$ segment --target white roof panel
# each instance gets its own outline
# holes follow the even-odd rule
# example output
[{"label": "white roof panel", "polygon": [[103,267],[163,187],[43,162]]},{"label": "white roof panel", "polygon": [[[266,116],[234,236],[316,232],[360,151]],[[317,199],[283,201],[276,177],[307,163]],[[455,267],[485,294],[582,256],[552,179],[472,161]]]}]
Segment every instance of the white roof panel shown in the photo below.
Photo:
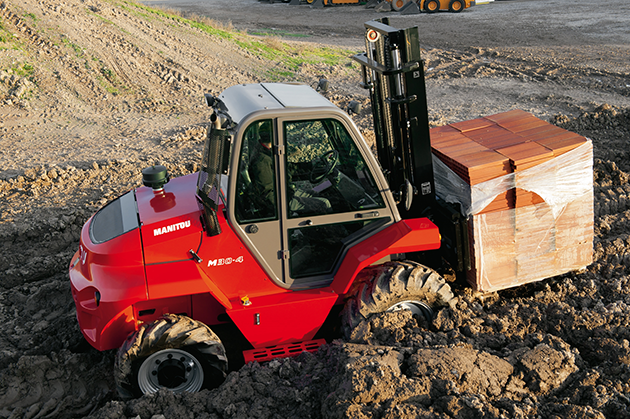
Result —
[{"label": "white roof panel", "polygon": [[219,99],[224,103],[230,116],[234,122],[238,124],[246,116],[256,111],[262,110],[286,108],[325,107],[336,107],[332,103],[318,93],[308,85],[295,83],[263,83],[259,84],[250,84],[236,85],[229,88],[219,95]]}]

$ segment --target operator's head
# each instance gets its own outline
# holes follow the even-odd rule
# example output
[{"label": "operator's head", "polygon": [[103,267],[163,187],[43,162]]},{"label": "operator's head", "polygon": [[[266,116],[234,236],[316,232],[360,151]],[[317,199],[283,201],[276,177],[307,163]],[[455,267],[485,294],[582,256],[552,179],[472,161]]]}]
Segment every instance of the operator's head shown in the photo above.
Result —
[{"label": "operator's head", "polygon": [[271,121],[267,120],[262,122],[259,127],[259,142],[267,148],[271,148],[272,138]]}]

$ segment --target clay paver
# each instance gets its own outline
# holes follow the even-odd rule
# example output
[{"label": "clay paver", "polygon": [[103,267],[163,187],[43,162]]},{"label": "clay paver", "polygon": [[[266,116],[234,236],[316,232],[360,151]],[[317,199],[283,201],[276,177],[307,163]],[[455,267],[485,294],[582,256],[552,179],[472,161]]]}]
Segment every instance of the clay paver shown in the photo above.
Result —
[{"label": "clay paver", "polygon": [[531,114],[525,111],[518,109],[508,111],[484,117],[484,118],[494,122],[499,123],[524,117],[525,116],[531,116]]},{"label": "clay paver", "polygon": [[498,149],[496,151],[510,159],[512,167],[516,170],[522,165],[526,165],[532,163],[538,164],[548,160],[554,157],[553,151],[535,142],[527,142],[504,148]]},{"label": "clay paver", "polygon": [[498,125],[509,130],[516,133],[544,126],[549,125],[548,123],[537,118],[532,116],[518,120],[514,120],[510,121],[500,122]]},{"label": "clay paver", "polygon": [[567,131],[566,133],[553,137],[546,139],[541,139],[536,141],[537,143],[542,145],[552,150],[555,156],[563,154],[576,148],[587,141],[585,137]]},{"label": "clay paver", "polygon": [[[484,208],[473,215],[469,224],[470,247],[472,254],[472,268],[466,274],[468,282],[477,290],[488,291],[500,289],[536,280],[536,272],[562,273],[575,266],[587,266],[592,259],[592,223],[584,222],[580,216],[592,220],[592,204],[577,202],[568,206],[558,223],[554,222],[544,200],[535,192],[516,187],[500,193]],[[535,167],[575,148],[586,142],[586,138],[550,124],[520,110],[506,112],[431,130],[434,154],[466,182],[473,185],[513,172],[521,172]],[[518,248],[532,248],[536,253],[531,258],[521,259],[517,258]],[[478,222],[487,227],[479,231],[483,245],[477,243],[474,229],[478,228]],[[539,169],[522,174],[526,176],[545,176]]]},{"label": "clay paver", "polygon": [[493,122],[484,118],[478,118],[476,119],[450,124],[449,125],[455,128],[464,133],[468,131],[474,130],[486,127],[493,125]]}]

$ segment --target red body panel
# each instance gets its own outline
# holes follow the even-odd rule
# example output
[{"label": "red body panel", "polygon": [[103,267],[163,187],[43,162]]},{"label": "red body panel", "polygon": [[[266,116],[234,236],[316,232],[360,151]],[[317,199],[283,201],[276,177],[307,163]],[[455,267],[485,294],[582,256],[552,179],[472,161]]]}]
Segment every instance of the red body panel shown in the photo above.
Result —
[{"label": "red body panel", "polygon": [[224,323],[226,319],[219,321],[219,316],[225,313],[225,307],[218,302],[212,295],[206,292],[206,293],[191,295],[191,304],[192,308],[191,317],[208,325],[211,325],[219,323]]},{"label": "red body panel", "polygon": [[185,296],[175,297],[163,299],[148,300],[136,303],[133,307],[134,318],[140,323],[150,323],[165,314],[173,314],[190,313],[192,309],[192,301],[191,296],[187,295]]},{"label": "red body panel", "polygon": [[196,175],[189,175],[171,180],[164,188],[162,192],[157,193],[146,187],[136,189],[136,198],[139,217],[141,224],[144,259],[147,265],[174,261],[191,260],[190,248],[197,252],[202,235],[201,212],[195,197],[196,189]]},{"label": "red body panel", "polygon": [[251,344],[256,348],[284,344],[312,339],[323,323],[337,299],[337,295],[328,290],[311,290],[305,291],[290,292],[251,299],[251,303],[248,307],[236,302],[233,309],[227,311],[239,329]]},{"label": "red body panel", "polygon": [[[132,307],[133,303],[147,299],[146,287],[139,229],[136,229],[102,244],[92,244],[89,235],[89,220],[82,229],[80,249],[73,257],[69,274],[71,282],[72,292],[77,310],[77,316],[83,334],[91,345],[100,350],[117,348],[128,334],[136,328]],[[97,292],[101,295],[98,306],[95,296]]]},{"label": "red body panel", "polygon": [[354,246],[350,248],[334,278],[331,288],[336,293],[340,295],[346,294],[359,271],[364,268],[391,254],[423,251],[436,249],[440,248],[440,234],[437,226],[426,218],[404,220],[394,224]]},{"label": "red body panel", "polygon": [[197,267],[197,263],[192,260],[159,264],[147,265],[146,270],[148,289],[148,294],[150,299],[156,299],[180,296],[208,292],[208,287],[200,277]]},{"label": "red body panel", "polygon": [[252,297],[288,292],[289,291],[276,285],[268,276],[234,232],[228,223],[221,205],[218,212],[218,220],[222,233],[214,237],[204,237],[198,255],[204,260],[198,267],[216,286],[230,300],[238,300],[245,295]]}]

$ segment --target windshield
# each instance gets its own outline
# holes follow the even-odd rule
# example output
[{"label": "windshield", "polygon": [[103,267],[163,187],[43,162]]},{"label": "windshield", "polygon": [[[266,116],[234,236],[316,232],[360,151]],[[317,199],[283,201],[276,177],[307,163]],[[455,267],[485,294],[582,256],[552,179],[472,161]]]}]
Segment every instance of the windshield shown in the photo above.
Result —
[{"label": "windshield", "polygon": [[319,119],[315,120],[284,121],[284,135],[287,149],[286,158],[286,173],[287,195],[292,198],[288,201],[288,210],[289,218],[312,215],[320,215],[370,209],[383,208],[385,204],[367,164],[346,128],[340,121],[333,119]]}]

